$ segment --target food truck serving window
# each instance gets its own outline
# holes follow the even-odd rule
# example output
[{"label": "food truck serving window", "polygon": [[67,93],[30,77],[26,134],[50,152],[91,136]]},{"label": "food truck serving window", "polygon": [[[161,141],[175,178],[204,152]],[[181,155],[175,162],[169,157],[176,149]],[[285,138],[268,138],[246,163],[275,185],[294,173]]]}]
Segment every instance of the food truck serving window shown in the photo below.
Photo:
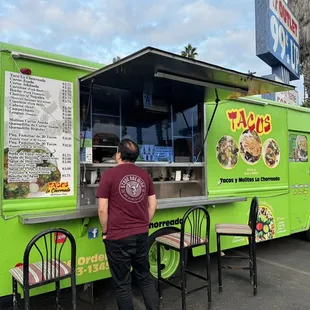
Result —
[{"label": "food truck serving window", "polygon": [[[184,103],[173,102],[153,96],[151,105],[146,107],[143,98],[143,93],[122,93],[115,91],[112,93],[103,87],[98,91],[93,91],[91,103],[87,109],[88,99],[87,95],[81,96],[81,132],[82,138],[85,133],[92,136],[92,161],[95,163],[102,163],[111,161],[117,150],[117,146],[120,140],[128,138],[139,144],[140,154],[138,161],[151,162],[192,162],[197,161],[197,155],[199,153],[202,143],[202,136],[201,132],[202,128],[202,105],[198,103]],[[85,115],[88,108],[89,114]],[[198,160],[201,161],[201,155]]]}]

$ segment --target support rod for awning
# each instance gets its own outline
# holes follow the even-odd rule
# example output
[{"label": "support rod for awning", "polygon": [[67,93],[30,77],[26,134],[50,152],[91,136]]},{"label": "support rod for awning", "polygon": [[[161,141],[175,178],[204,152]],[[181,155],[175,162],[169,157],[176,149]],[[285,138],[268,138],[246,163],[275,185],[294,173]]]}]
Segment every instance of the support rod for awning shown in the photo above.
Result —
[{"label": "support rod for awning", "polygon": [[90,89],[89,93],[88,102],[85,115],[83,115],[83,129],[84,133],[83,138],[83,142],[81,148],[82,149],[84,148],[86,135],[86,121],[88,116],[91,103],[92,99],[92,93],[94,81],[94,79],[92,79],[90,85]]},{"label": "support rod for awning", "polygon": [[154,75],[154,77],[163,78],[181,82],[195,85],[210,88],[218,89],[222,89],[230,91],[237,92],[241,94],[245,94],[245,95],[249,92],[247,91],[249,90],[240,88],[227,85],[210,82],[198,80],[190,78],[184,77],[178,75],[157,71]]},{"label": "support rod for awning", "polygon": [[212,114],[211,119],[206,132],[203,143],[197,156],[196,162],[197,162],[200,156],[203,149],[209,132],[215,116],[220,100],[219,98],[217,89],[215,89],[215,95],[216,97],[215,102],[216,104]]}]

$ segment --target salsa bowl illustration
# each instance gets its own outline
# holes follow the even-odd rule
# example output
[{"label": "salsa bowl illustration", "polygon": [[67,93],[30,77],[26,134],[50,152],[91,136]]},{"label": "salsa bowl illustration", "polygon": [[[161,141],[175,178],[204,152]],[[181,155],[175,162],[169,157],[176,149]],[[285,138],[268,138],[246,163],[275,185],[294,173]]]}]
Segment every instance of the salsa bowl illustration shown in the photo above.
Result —
[{"label": "salsa bowl illustration", "polygon": [[259,206],[257,219],[256,228],[256,242],[258,242],[270,240],[274,238],[275,236],[275,221],[274,216],[270,209],[268,207],[264,206]]}]

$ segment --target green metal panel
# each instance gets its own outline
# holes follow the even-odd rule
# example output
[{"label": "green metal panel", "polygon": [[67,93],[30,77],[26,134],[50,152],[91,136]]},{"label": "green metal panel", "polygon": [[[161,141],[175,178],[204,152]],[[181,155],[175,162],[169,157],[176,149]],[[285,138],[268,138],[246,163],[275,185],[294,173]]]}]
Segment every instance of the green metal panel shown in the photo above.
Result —
[{"label": "green metal panel", "polygon": [[310,135],[306,133],[293,131],[289,133],[289,159],[290,195],[289,199],[290,205],[290,216],[291,232],[293,233],[303,231],[308,229],[309,213],[310,215],[309,200],[310,176],[309,149],[309,141]]},{"label": "green metal panel", "polygon": [[[254,195],[259,195],[260,209],[259,241],[270,238],[275,238],[290,234],[289,215],[289,199],[288,188],[289,184],[288,143],[288,131],[287,118],[293,124],[288,116],[288,109],[270,101],[268,106],[262,106],[232,101],[228,101],[220,105],[207,140],[208,192],[211,197],[232,195],[252,197]],[[98,218],[83,219],[31,225],[22,225],[15,216],[22,213],[37,211],[75,209],[76,201],[77,179],[75,179],[75,193],[74,197],[6,201],[0,200],[2,206],[8,219],[0,218],[0,297],[11,294],[11,278],[8,270],[22,261],[24,249],[29,241],[36,233],[51,227],[61,227],[70,231],[76,239],[77,247],[77,283],[80,284],[110,277],[109,267],[106,258],[104,246],[100,238],[89,238],[88,234],[95,228],[100,229]],[[271,118],[272,130],[260,135],[262,144],[271,137],[278,143],[280,150],[280,160],[275,168],[267,167],[261,157],[254,165],[250,165],[239,155],[237,164],[231,169],[225,168],[218,163],[216,150],[217,144],[221,137],[228,135],[234,138],[238,147],[242,128],[231,132],[231,123],[227,117],[226,111],[243,108],[247,116],[252,112],[263,120],[263,128],[268,129],[267,113]],[[84,76],[86,72],[76,69],[49,64],[42,62],[18,59],[14,61],[9,52],[0,52],[0,124],[3,124],[4,71],[19,72],[17,67],[30,67],[33,75],[73,82],[76,91],[75,81],[79,77]],[[231,222],[236,223],[246,223],[249,209],[249,201],[215,206],[208,208],[211,218],[211,252],[216,251],[216,247],[214,227],[217,223]],[[187,208],[176,208],[165,210],[158,210],[150,227],[151,234],[159,229],[169,226],[180,228],[180,220]],[[1,49],[26,53],[48,58],[95,67],[101,67],[101,65],[43,52],[1,43]],[[223,249],[240,246],[247,243],[246,238],[224,238]],[[0,180],[3,180],[3,125],[0,129]],[[309,124],[308,118],[297,118],[304,113],[295,108],[298,126],[303,122]],[[54,286],[50,285],[45,288],[34,290],[32,294],[37,294],[48,291],[54,290]],[[208,122],[215,106],[210,105],[207,109]],[[69,250],[66,244],[65,253],[65,260],[69,263]],[[233,180],[233,182],[224,182],[217,184],[220,178]],[[197,249],[193,255],[203,255],[203,249]],[[273,181],[264,181],[260,178],[274,177]],[[78,159],[76,153],[75,164],[75,170],[80,169],[77,165]],[[69,281],[65,281],[61,287],[70,286]],[[303,215],[307,216],[309,207],[305,208]],[[77,98],[74,96],[74,104],[76,109]],[[38,260],[38,256],[33,256],[32,261]],[[246,179],[254,177],[253,182]],[[2,183],[1,184],[0,195],[2,195]],[[239,178],[244,179],[241,183]],[[259,178],[259,182],[254,178]]]},{"label": "green metal panel", "polygon": [[[74,136],[79,138],[79,134],[76,130],[77,120],[76,112],[77,106],[77,95],[76,82],[78,78],[86,74],[86,71],[48,63],[41,61],[18,59],[12,59],[10,51],[30,54],[41,57],[97,68],[102,67],[102,65],[86,61],[30,49],[8,44],[0,43],[0,125],[0,155],[0,186],[0,203],[6,218],[0,217],[0,262],[0,297],[11,294],[11,279],[9,273],[9,269],[14,267],[18,263],[22,262],[23,257],[23,253],[27,244],[33,236],[42,230],[52,227],[62,227],[69,230],[74,236],[78,244],[78,250],[79,262],[85,260],[85,268],[94,261],[92,267],[97,273],[91,278],[98,279],[109,276],[106,259],[104,255],[104,249],[100,240],[93,240],[98,242],[97,246],[93,247],[94,242],[92,244],[86,236],[80,237],[81,231],[85,225],[94,225],[99,228],[98,220],[92,219],[89,223],[81,220],[52,223],[28,226],[20,224],[17,217],[18,214],[37,211],[44,212],[60,209],[75,209],[77,205],[77,192],[78,180],[77,176],[78,166],[78,152],[74,152],[74,168],[75,172],[74,187],[74,195],[69,197],[3,200],[3,179],[4,129],[3,125],[4,121],[4,82],[5,71],[18,72],[20,68],[30,68],[34,76],[44,77],[57,80],[72,82],[74,86],[73,98],[74,110]],[[45,288],[35,290],[32,294],[37,294],[44,291],[54,290],[54,286],[50,285]],[[89,281],[87,274],[78,278],[78,283]],[[69,258],[69,249],[67,244],[64,250],[65,257]],[[91,246],[88,250],[88,254],[82,250],[85,245]],[[39,256],[34,256],[32,261],[36,260],[40,260]],[[75,151],[78,145],[75,139],[74,144]],[[63,285],[67,286],[71,284],[67,280]],[[90,258],[97,254],[97,258]]]},{"label": "green metal panel", "polygon": [[307,108],[302,111],[294,110],[289,110],[288,113],[288,128],[289,130],[305,132],[309,133],[310,131],[310,109],[308,108]]}]

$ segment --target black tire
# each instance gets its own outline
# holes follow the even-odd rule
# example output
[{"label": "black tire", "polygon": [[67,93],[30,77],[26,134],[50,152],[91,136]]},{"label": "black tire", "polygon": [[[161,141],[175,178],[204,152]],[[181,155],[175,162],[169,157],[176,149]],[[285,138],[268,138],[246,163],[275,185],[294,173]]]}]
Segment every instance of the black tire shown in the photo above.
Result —
[{"label": "black tire", "polygon": [[[167,234],[175,233],[180,231],[179,229],[171,227],[167,228],[164,228],[157,231],[151,235],[149,237],[149,249],[156,243],[155,239],[160,236]],[[176,271],[170,278],[172,278],[176,277],[180,275],[180,262]],[[187,265],[188,257],[188,253],[186,250],[185,255],[185,266]],[[152,273],[151,275],[154,280],[157,280],[157,277],[154,277]]]},{"label": "black tire", "polygon": [[304,237],[306,241],[310,241],[310,229],[304,232]]}]

